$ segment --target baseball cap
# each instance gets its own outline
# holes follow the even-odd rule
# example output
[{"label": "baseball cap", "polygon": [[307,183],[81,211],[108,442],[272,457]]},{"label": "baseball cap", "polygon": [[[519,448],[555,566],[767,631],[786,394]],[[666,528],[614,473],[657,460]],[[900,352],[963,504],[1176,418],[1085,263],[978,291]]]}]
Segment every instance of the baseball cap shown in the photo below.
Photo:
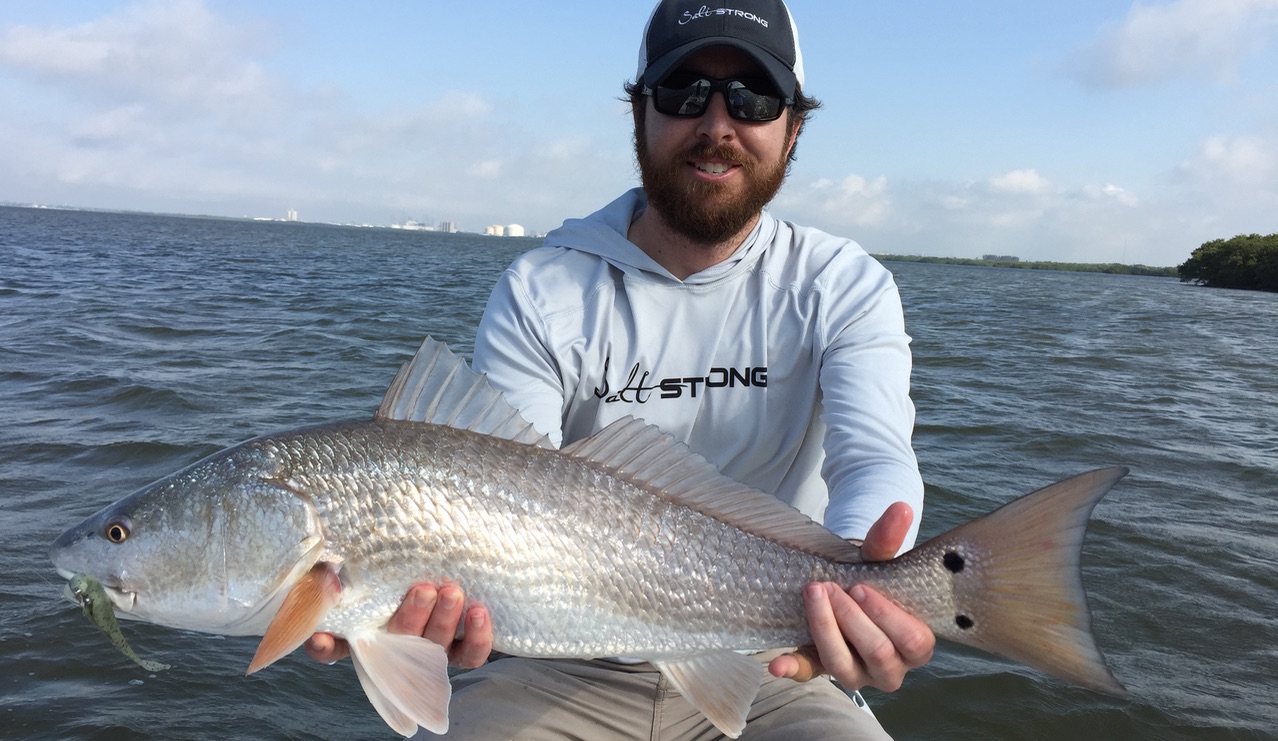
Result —
[{"label": "baseball cap", "polygon": [[708,46],[723,45],[735,47],[747,53],[759,63],[772,81],[787,98],[792,98],[804,79],[803,67],[796,26],[783,0],[722,0],[722,6],[713,6],[694,0],[662,0],[654,9],[648,21],[640,48],[636,81],[647,90],[663,80],[693,53]]}]

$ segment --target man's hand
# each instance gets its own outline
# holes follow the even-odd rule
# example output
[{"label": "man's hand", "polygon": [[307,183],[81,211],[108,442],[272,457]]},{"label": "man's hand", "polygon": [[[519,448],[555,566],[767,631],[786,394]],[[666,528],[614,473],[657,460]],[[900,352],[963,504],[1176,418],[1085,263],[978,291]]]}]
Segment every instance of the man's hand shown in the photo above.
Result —
[{"label": "man's hand", "polygon": [[[487,611],[481,606],[474,606],[464,611],[464,595],[459,587],[450,584],[437,588],[434,584],[422,582],[412,586],[400,606],[388,621],[388,630],[393,633],[419,635],[447,648],[451,665],[461,668],[476,668],[486,661],[492,649],[492,633]],[[316,633],[304,644],[305,651],[312,659],[325,663],[332,663],[349,655],[349,647],[346,641],[329,633]],[[456,641],[458,628],[464,624],[464,636]]]},{"label": "man's hand", "polygon": [[[936,638],[927,626],[875,591],[860,584],[846,591],[831,583],[812,583],[805,590],[803,596],[814,644],[776,658],[768,666],[774,676],[806,681],[819,674],[828,673],[848,690],[871,686],[886,691],[894,691],[900,687],[907,671],[924,664],[932,657]],[[862,547],[862,554],[866,561],[890,560],[903,544],[913,518],[912,509],[902,501],[891,505],[870,530]]]}]

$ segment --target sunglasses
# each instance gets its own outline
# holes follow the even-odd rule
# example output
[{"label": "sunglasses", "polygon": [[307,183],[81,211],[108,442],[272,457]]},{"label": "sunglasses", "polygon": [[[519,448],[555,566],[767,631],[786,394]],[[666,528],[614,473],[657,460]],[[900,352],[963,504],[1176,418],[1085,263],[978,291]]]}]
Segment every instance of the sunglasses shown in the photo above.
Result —
[{"label": "sunglasses", "polygon": [[763,122],[775,120],[792,101],[779,94],[772,82],[762,79],[717,79],[702,75],[676,74],[657,84],[649,93],[658,112],[674,117],[695,118],[704,114],[709,104],[710,98],[715,92],[723,92],[729,116],[736,120],[751,122]]}]

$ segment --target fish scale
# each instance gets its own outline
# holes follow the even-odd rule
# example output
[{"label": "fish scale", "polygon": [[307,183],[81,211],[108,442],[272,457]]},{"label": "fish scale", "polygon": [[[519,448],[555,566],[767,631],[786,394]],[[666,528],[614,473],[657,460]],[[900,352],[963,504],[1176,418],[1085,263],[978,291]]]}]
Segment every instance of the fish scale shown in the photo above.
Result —
[{"label": "fish scale", "polygon": [[[326,533],[325,557],[379,577],[377,592],[349,605],[340,603],[319,627],[342,634],[367,621],[370,613],[389,617],[412,582],[425,579],[463,584],[472,600],[488,606],[501,651],[541,656],[578,656],[584,653],[661,655],[726,646],[745,649],[800,643],[808,633],[798,594],[809,581],[836,577],[836,568],[654,496],[633,485],[603,476],[583,462],[520,445],[498,446],[464,430],[376,420],[306,431],[295,437],[270,439],[262,451],[279,466],[274,475],[308,496]],[[725,614],[756,628],[722,636]],[[507,467],[502,463],[531,454],[544,465]],[[496,476],[457,477],[456,471],[503,472]],[[552,493],[532,499],[528,490]],[[595,637],[583,646],[582,634]]]}]

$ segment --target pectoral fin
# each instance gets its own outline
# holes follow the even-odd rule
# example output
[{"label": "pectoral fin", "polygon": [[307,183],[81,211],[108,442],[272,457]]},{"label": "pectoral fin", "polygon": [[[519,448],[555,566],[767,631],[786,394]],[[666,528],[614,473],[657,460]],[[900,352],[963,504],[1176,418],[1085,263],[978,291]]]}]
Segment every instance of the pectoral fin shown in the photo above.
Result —
[{"label": "pectoral fin", "polygon": [[746,724],[749,711],[764,677],[764,667],[751,657],[733,652],[725,651],[671,660],[652,661],[670,683],[695,707],[699,710],[721,731],[730,738],[738,738]]},{"label": "pectoral fin", "polygon": [[331,564],[321,562],[315,565],[291,590],[268,627],[246,673],[251,674],[271,664],[291,652],[307,640],[313,633],[326,613],[341,599],[341,584]]},{"label": "pectoral fin", "polygon": [[358,677],[370,701],[381,716],[394,730],[406,736],[414,735],[418,725],[435,734],[445,734],[448,729],[448,705],[452,694],[447,670],[448,660],[446,649],[420,636],[392,634],[380,629],[347,637]]}]

